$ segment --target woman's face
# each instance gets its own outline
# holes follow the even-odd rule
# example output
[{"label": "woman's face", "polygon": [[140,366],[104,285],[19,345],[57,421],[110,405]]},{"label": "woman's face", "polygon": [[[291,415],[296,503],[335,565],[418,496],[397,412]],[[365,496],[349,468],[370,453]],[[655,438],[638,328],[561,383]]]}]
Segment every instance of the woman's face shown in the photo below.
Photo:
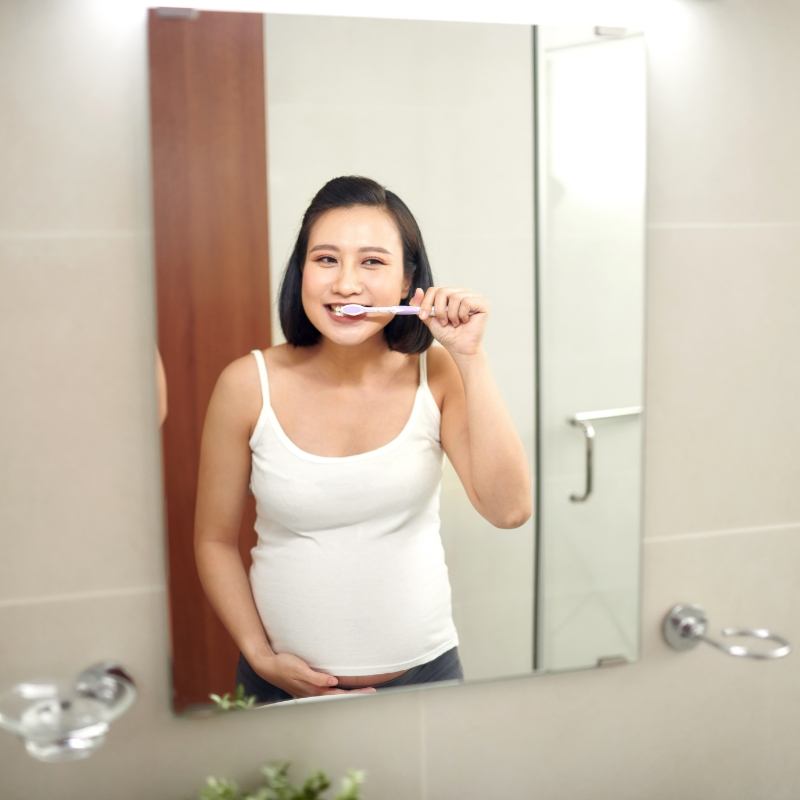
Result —
[{"label": "woman's face", "polygon": [[337,314],[335,309],[347,303],[356,303],[367,306],[397,305],[407,294],[409,286],[403,275],[403,252],[400,234],[392,217],[383,208],[359,205],[327,211],[314,223],[310,232],[302,280],[302,303],[309,320],[326,338],[341,344],[357,344],[380,332],[391,319],[391,315],[375,314],[354,317]]}]

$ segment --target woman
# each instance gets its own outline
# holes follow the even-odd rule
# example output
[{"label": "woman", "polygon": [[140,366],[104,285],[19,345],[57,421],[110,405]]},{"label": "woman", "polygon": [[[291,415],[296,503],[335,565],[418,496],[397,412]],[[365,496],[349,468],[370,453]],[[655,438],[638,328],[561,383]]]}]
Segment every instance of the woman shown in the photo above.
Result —
[{"label": "woman", "polygon": [[[473,505],[491,524],[508,529],[525,523],[532,511],[527,458],[492,378],[481,343],[489,308],[482,297],[464,290],[434,286],[421,235],[412,214],[397,196],[365,177],[333,178],[317,193],[306,213],[280,289],[280,320],[288,343],[243,356],[224,369],[211,397],[202,441],[196,517],[196,556],[201,579],[210,602],[242,652],[236,680],[261,703],[463,677],[450,605],[450,590],[439,531],[439,495],[443,452],[449,457]],[[247,485],[256,496],[258,540],[248,581],[236,544]],[[367,306],[418,305],[419,316],[382,314],[343,315],[340,307],[350,302]]]}]

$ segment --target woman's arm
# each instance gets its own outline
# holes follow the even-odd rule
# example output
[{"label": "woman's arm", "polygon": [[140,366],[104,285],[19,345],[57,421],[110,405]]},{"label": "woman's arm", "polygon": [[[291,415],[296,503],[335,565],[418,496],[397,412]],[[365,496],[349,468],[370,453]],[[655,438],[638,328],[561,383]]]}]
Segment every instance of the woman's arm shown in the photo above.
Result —
[{"label": "woman's arm", "polygon": [[273,655],[253,601],[248,579],[238,549],[238,538],[250,471],[250,453],[248,443],[254,410],[252,406],[252,387],[248,385],[245,364],[234,362],[223,371],[212,394],[206,416],[201,446],[195,519],[195,553],[200,580],[211,605],[247,660]]},{"label": "woman's arm", "polygon": [[482,343],[488,308],[484,298],[463,290],[432,287],[422,296],[419,289],[412,302],[425,310],[436,309],[436,316],[419,315],[447,352],[436,352],[431,364],[434,379],[443,385],[441,436],[443,447],[476,510],[498,528],[518,528],[530,518],[532,511],[531,481],[526,453],[494,380]]},{"label": "woman's arm", "polygon": [[249,440],[261,403],[256,367],[251,355],[230,364],[222,373],[212,394],[204,426],[201,449],[195,521],[195,553],[199,576],[209,602],[247,661],[259,675],[296,697],[336,692],[337,678],[313,670],[302,660],[290,654],[276,654],[272,649],[256,608],[238,546],[239,532],[250,472]]},{"label": "woman's arm", "polygon": [[159,418],[159,425],[163,425],[166,418],[168,409],[167,398],[167,387],[165,371],[162,359],[158,350],[156,350],[156,380]]}]

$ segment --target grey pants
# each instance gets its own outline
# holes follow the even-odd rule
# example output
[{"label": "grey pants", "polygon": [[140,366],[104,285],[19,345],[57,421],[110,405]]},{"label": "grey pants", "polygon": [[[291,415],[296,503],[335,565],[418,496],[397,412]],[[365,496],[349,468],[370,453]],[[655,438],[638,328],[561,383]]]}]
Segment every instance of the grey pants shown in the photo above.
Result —
[{"label": "grey pants", "polygon": [[[460,661],[457,647],[455,647],[430,662],[411,668],[400,676],[374,687],[379,691],[389,688],[450,680],[463,680],[463,671]],[[240,655],[236,673],[236,682],[244,687],[244,694],[255,696],[258,703],[273,703],[293,699],[290,694],[268,682],[255,672],[244,657]]]}]

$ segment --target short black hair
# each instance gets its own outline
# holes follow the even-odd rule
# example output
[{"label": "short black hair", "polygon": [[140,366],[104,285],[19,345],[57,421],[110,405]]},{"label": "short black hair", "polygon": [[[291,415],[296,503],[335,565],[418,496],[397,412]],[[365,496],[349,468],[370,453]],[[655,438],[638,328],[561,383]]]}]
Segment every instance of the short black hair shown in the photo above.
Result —
[{"label": "short black hair", "polygon": [[[311,346],[319,341],[321,334],[310,322],[303,307],[301,297],[302,276],[311,228],[321,215],[330,210],[361,205],[382,208],[392,217],[398,229],[402,243],[404,277],[409,283],[408,295],[400,302],[407,305],[417,287],[425,290],[433,286],[433,277],[418,224],[405,203],[395,194],[369,178],[358,176],[341,176],[328,181],[316,194],[305,212],[297,238],[282,279],[279,297],[279,316],[282,330],[287,341],[294,346]],[[382,331],[390,349],[405,353],[420,353],[428,349],[434,340],[430,332],[415,316],[396,315]]]}]

